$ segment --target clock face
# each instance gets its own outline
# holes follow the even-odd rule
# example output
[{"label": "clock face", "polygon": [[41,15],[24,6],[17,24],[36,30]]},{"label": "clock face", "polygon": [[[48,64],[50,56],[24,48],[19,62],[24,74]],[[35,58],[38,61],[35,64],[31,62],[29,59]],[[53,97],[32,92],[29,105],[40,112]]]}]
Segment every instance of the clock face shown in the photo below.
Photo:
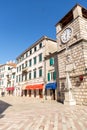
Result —
[{"label": "clock face", "polygon": [[66,28],[62,34],[61,35],[61,39],[62,43],[65,43],[69,41],[72,35],[72,29],[70,28]]}]

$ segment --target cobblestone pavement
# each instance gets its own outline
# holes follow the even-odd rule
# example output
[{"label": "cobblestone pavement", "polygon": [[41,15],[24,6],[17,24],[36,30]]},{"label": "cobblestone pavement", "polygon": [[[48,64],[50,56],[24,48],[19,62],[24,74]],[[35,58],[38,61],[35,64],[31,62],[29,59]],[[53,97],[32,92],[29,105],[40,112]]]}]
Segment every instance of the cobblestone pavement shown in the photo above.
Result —
[{"label": "cobblestone pavement", "polygon": [[66,106],[55,101],[50,101],[46,100],[44,101],[41,99],[31,99],[28,97],[16,97],[9,96],[5,97],[0,97],[0,130],[87,130],[87,106]]}]

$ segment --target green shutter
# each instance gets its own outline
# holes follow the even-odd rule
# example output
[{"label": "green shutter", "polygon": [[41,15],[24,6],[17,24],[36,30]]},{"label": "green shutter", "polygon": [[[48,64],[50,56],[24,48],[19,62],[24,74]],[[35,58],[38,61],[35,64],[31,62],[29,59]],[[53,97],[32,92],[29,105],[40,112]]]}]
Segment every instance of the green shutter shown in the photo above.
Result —
[{"label": "green shutter", "polygon": [[33,65],[32,64],[32,60],[29,60],[29,66]]},{"label": "green shutter", "polygon": [[50,81],[50,73],[48,73],[48,81]]},{"label": "green shutter", "polygon": [[39,72],[39,77],[43,76],[42,75],[42,69],[40,69]]},{"label": "green shutter", "polygon": [[34,70],[34,79],[36,76],[36,74]]},{"label": "green shutter", "polygon": [[34,57],[34,64],[36,64],[36,57]]},{"label": "green shutter", "polygon": [[40,54],[39,57],[39,62],[43,61],[42,60],[42,54]]},{"label": "green shutter", "polygon": [[54,70],[53,75],[53,79],[56,80],[56,72]]},{"label": "green shutter", "polygon": [[31,79],[31,71],[29,74],[29,79]]},{"label": "green shutter", "polygon": [[50,58],[50,66],[54,64],[54,58]]}]

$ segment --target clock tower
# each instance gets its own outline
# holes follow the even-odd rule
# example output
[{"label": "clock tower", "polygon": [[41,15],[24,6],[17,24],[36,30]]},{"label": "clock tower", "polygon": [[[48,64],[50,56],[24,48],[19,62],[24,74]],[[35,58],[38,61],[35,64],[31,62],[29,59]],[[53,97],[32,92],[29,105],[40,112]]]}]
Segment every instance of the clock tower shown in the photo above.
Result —
[{"label": "clock tower", "polygon": [[76,4],[55,26],[56,26],[56,36],[58,47],[57,49],[58,53],[58,63],[59,77],[59,81],[58,81],[60,85],[59,84],[60,88],[59,89],[61,93],[60,96],[61,94],[60,100],[64,101],[64,93],[66,85],[66,71],[70,72],[69,73],[70,79],[72,86],[72,90],[76,100],[77,105],[78,104],[86,104],[87,102],[87,92],[86,94],[87,86],[87,71],[86,73],[87,67],[87,9],[78,4]]}]

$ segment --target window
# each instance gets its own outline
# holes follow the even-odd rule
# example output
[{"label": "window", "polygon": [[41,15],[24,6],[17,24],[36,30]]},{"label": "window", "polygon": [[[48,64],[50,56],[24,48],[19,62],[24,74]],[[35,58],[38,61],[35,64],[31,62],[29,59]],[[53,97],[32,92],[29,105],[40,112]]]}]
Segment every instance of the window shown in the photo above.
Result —
[{"label": "window", "polygon": [[25,81],[27,81],[27,72],[25,75]]},{"label": "window", "polygon": [[22,82],[24,79],[24,77],[23,79],[24,75],[22,75]]},{"label": "window", "polygon": [[2,79],[2,84],[3,86],[4,82]]},{"label": "window", "polygon": [[39,46],[39,48],[42,48],[42,43],[40,43]]},{"label": "window", "polygon": [[37,48],[38,47],[34,47],[34,52],[36,52]]},{"label": "window", "polygon": [[50,66],[54,65],[54,58],[50,58]]},{"label": "window", "polygon": [[19,76],[19,83],[20,81],[20,74]]},{"label": "window", "polygon": [[28,52],[26,52],[26,57],[28,57]]},{"label": "window", "polygon": [[36,78],[36,70],[34,70],[34,78]]},{"label": "window", "polygon": [[42,54],[43,53],[39,54],[39,62],[43,61],[42,60]]},{"label": "window", "polygon": [[32,59],[30,59],[29,62],[29,66],[32,66]]},{"label": "window", "polygon": [[31,72],[29,72],[29,79],[31,79]]},{"label": "window", "polygon": [[36,57],[34,57],[34,64],[36,64]]},{"label": "window", "polygon": [[50,81],[50,73],[48,73],[48,81]]},{"label": "window", "polygon": [[13,74],[12,78],[13,76],[13,80],[15,78],[15,74]]},{"label": "window", "polygon": [[21,61],[25,58],[22,56],[21,59]]},{"label": "window", "polygon": [[55,80],[56,80],[56,72],[54,71],[52,72],[48,72],[48,81]]},{"label": "window", "polygon": [[18,71],[18,66],[17,68],[17,73]]},{"label": "window", "polygon": [[27,60],[25,63],[25,67],[27,67]]},{"label": "window", "polygon": [[21,71],[21,64],[19,67],[19,71]]},{"label": "window", "polygon": [[22,83],[22,73],[20,76],[20,80]]},{"label": "window", "polygon": [[16,84],[18,81],[18,76],[16,76]]},{"label": "window", "polygon": [[32,50],[30,50],[30,56],[32,54]]},{"label": "window", "polygon": [[8,67],[8,70],[10,70],[10,67]]},{"label": "window", "polygon": [[24,64],[22,64],[22,69],[24,69]]},{"label": "window", "polygon": [[56,80],[56,72],[54,70],[53,75],[53,80]]},{"label": "window", "polygon": [[42,68],[40,68],[39,71],[39,77],[42,77]]},{"label": "window", "polygon": [[0,77],[3,78],[4,76],[4,75],[3,73]]}]

